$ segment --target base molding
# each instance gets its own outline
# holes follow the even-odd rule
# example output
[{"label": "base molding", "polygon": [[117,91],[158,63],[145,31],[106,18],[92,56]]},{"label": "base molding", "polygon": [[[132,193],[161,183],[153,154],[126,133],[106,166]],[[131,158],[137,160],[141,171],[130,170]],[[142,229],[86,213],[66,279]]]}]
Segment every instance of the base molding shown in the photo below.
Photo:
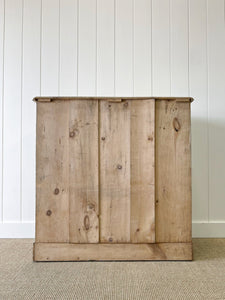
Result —
[{"label": "base molding", "polygon": [[192,243],[168,243],[146,244],[80,244],[58,243],[34,243],[34,250],[33,257],[34,261],[112,261],[116,261],[155,260],[192,260]]}]

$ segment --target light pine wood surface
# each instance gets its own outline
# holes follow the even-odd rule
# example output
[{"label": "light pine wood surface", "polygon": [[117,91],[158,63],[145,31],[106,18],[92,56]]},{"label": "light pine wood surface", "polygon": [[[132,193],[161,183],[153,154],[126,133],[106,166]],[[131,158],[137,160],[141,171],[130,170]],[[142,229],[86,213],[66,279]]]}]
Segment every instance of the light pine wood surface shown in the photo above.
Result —
[{"label": "light pine wood surface", "polygon": [[190,136],[190,103],[181,103],[165,101],[156,102],[156,190],[156,242],[191,242],[191,210],[192,206],[191,201],[191,159]]},{"label": "light pine wood surface", "polygon": [[55,243],[34,243],[34,261],[71,261],[94,260],[192,260],[192,243],[170,243],[148,244],[77,244]]},{"label": "light pine wood surface", "polygon": [[149,100],[141,101],[136,100],[130,101],[131,111],[131,120],[130,133],[131,137],[130,141],[131,165],[131,179],[130,183],[131,187],[131,193],[130,197],[131,207],[131,217],[130,221],[131,233],[131,242],[136,243],[151,243],[155,242],[155,101]]},{"label": "light pine wood surface", "polygon": [[85,243],[94,243],[99,241],[99,220],[98,216],[99,212],[98,177],[98,101],[71,101],[69,106],[70,112],[68,135],[69,137],[69,197],[70,217],[69,222],[70,242]]},{"label": "light pine wood surface", "polygon": [[35,260],[173,260],[191,259],[191,164],[190,141],[190,106],[191,98],[154,99],[150,98],[68,98],[44,98],[37,99],[37,192]]},{"label": "light pine wood surface", "polygon": [[63,104],[57,103],[38,103],[37,112],[37,132],[36,155],[36,240],[38,242],[69,242],[69,154],[69,142],[68,135],[69,113],[69,101]]}]

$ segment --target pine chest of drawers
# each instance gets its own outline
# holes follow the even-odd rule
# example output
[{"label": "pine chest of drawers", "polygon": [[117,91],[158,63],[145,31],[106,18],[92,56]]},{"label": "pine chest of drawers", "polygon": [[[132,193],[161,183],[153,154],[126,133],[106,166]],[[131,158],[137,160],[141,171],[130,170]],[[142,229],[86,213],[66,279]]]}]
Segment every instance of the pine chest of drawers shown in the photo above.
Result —
[{"label": "pine chest of drawers", "polygon": [[37,104],[36,181],[36,233],[34,247],[34,261],[118,260],[192,260],[191,220],[191,161],[190,138],[190,105],[192,98],[155,98],[149,97],[139,98],[49,97],[38,97],[34,99]]}]

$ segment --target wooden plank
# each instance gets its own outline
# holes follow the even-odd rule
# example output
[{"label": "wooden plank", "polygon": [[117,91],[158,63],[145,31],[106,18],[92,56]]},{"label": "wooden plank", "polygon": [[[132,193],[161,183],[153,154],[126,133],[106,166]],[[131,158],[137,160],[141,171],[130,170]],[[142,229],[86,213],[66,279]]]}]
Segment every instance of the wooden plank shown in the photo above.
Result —
[{"label": "wooden plank", "polygon": [[[4,93],[4,80],[3,82],[4,76],[4,38],[5,18],[5,2],[4,0],[0,0],[0,90],[1,88],[0,96],[2,100],[1,99],[0,110],[0,125],[2,129],[3,127],[3,113]],[[0,196],[1,194],[0,201],[0,222],[4,221],[3,220],[3,196],[2,198],[3,192],[3,172],[1,171],[0,174]],[[2,170],[3,170],[3,130],[0,130],[0,170]]]},{"label": "wooden plank", "polygon": [[77,243],[97,243],[99,240],[99,223],[98,216],[99,212],[98,195],[98,118],[98,101],[74,101],[68,102],[70,105],[70,119],[69,132],[70,140],[69,144],[70,158],[69,178],[70,194],[70,242]]},{"label": "wooden plank", "polygon": [[78,12],[78,0],[65,0],[59,2],[60,8],[60,24],[59,57],[59,69],[60,67],[59,76],[59,95],[77,95],[77,70],[78,66],[77,61],[77,34]]},{"label": "wooden plank", "polygon": [[188,54],[189,48],[188,41],[189,38],[188,33],[189,27],[188,18],[189,14],[188,9],[188,0],[173,0],[170,4],[171,7],[170,12],[170,22],[171,26],[170,31],[170,46],[171,52],[170,56],[171,64],[171,95],[185,96],[189,94],[189,69],[189,58]]},{"label": "wooden plank", "polygon": [[126,242],[130,242],[130,110],[128,102],[109,103],[105,101],[100,101],[100,111],[99,115],[100,119],[100,191],[100,238],[101,242],[109,242],[113,243]]},{"label": "wooden plank", "polygon": [[151,71],[152,67],[152,63],[151,59],[152,55],[151,51],[152,47],[151,41],[152,39],[152,25],[151,27],[152,20],[151,1],[147,0],[139,0],[133,2],[133,17],[134,15],[133,24],[133,65],[134,63],[133,71],[134,69],[133,85],[134,95],[152,95],[152,76]]},{"label": "wooden plank", "polygon": [[97,3],[97,80],[97,95],[114,95],[114,62],[115,64],[114,57],[114,24],[114,0],[98,0]]},{"label": "wooden plank", "polygon": [[155,242],[155,165],[155,152],[155,102],[151,100],[141,101],[138,100],[130,102],[131,110],[131,141],[130,145],[131,157],[131,218],[130,222],[131,228],[131,242],[136,243],[151,243]]},{"label": "wooden plank", "polygon": [[133,42],[133,5],[132,1],[128,0],[115,0],[115,43],[114,47],[115,63],[115,95],[123,96],[124,95],[133,95]]},{"label": "wooden plank", "polygon": [[62,244],[54,243],[34,243],[34,255],[33,257],[34,261],[72,261],[103,260],[107,261],[108,260],[127,260],[125,261],[134,260],[192,260],[192,243],[171,243],[149,244],[72,244],[60,243]]},{"label": "wooden plank", "polygon": [[109,101],[118,99],[119,100],[154,100],[158,101],[163,100],[173,101],[180,102],[192,102],[194,99],[190,97],[86,97],[82,96],[76,97],[72,97],[66,96],[68,97],[37,97],[33,98],[33,101],[37,101],[35,102],[42,101],[48,102],[53,101],[58,101],[85,100],[96,100],[96,99]]},{"label": "wooden plank", "polygon": [[3,201],[3,222],[21,222],[21,102],[22,66],[22,31],[23,9],[23,4],[21,0],[9,0],[5,2],[5,21],[4,44],[4,73],[3,90],[4,94],[3,117],[3,175],[3,189],[2,193]]},{"label": "wooden plank", "polygon": [[54,103],[38,103],[37,110],[37,129],[36,168],[37,168],[36,175],[36,242],[69,242],[69,154],[68,148],[69,144],[69,102],[61,103]]},{"label": "wooden plank", "polygon": [[209,207],[209,198],[208,191],[209,181],[208,140],[208,87],[207,58],[207,29],[206,25],[207,13],[207,2],[204,0],[190,0],[190,31],[189,35],[190,69],[190,94],[197,98],[198,100],[192,108],[192,168],[193,214],[192,218],[193,222],[204,222],[208,223]]},{"label": "wooden plank", "polygon": [[96,0],[83,0],[78,2],[78,49],[78,77],[77,81],[78,89],[77,91],[78,95],[91,95],[96,94],[96,57],[97,59],[96,52]]},{"label": "wooden plank", "polygon": [[224,222],[225,218],[224,213],[225,209],[224,192],[225,164],[224,154],[225,152],[225,142],[224,137],[225,121],[224,117],[225,111],[225,102],[222,100],[225,96],[225,18],[225,4],[223,0],[218,0],[216,1],[208,1],[207,37],[208,41],[208,101],[208,130],[209,176],[209,217],[208,221],[217,223]]},{"label": "wooden plank", "polygon": [[47,95],[58,95],[59,87],[59,26],[59,0],[46,0],[42,2],[42,22],[41,26],[42,30],[41,35],[41,94],[46,96]]},{"label": "wooden plank", "polygon": [[180,103],[165,101],[156,102],[156,190],[156,242],[191,242],[191,163],[190,140],[190,103]]},{"label": "wooden plank", "polygon": [[36,108],[30,100],[31,100],[34,94],[40,93],[40,36],[41,32],[40,28],[41,22],[40,18],[41,12],[41,0],[24,0],[23,21],[23,67],[22,90],[22,143],[21,147],[22,151],[21,163],[22,177],[21,185],[22,193],[22,222],[34,222],[35,216],[35,146],[35,139],[36,125],[34,121],[36,117]]},{"label": "wooden plank", "polygon": [[170,0],[152,0],[152,76],[152,94],[158,96],[171,95],[171,90],[170,82],[171,78],[170,59]]}]

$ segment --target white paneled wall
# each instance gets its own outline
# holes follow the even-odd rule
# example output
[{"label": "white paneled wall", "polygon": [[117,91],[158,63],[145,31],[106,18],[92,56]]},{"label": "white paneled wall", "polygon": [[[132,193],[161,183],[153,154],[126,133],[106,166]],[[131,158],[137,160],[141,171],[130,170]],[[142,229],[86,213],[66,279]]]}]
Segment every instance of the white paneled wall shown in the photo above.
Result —
[{"label": "white paneled wall", "polygon": [[192,105],[192,158],[193,192],[193,236],[206,237],[225,237],[225,0],[0,0],[0,127],[0,237],[34,237],[35,187],[35,104],[30,100],[37,95],[58,95],[141,96],[193,96],[196,100]]}]

